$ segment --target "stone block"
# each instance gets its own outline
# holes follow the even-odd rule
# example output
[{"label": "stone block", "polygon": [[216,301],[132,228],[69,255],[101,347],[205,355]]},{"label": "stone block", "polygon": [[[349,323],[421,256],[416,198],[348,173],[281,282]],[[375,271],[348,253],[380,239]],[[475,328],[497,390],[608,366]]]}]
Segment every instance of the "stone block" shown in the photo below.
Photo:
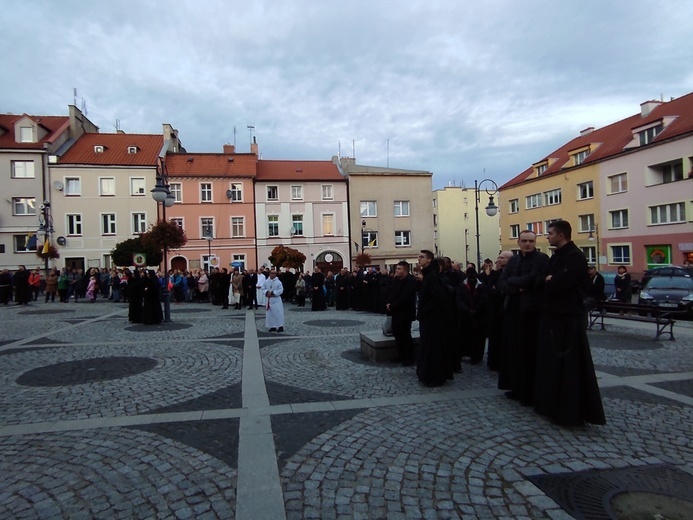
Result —
[{"label": "stone block", "polygon": [[[360,333],[360,349],[363,356],[375,362],[386,362],[394,360],[397,356],[396,342],[393,336],[386,336],[380,331],[369,331]],[[419,343],[419,331],[411,331],[415,346]]]}]

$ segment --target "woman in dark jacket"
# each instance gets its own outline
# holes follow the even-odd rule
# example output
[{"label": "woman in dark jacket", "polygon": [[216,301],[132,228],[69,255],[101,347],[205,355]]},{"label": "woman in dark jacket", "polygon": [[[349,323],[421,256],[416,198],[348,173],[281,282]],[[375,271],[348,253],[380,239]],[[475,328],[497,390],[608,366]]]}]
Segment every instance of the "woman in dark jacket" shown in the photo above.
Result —
[{"label": "woman in dark jacket", "polygon": [[618,267],[618,274],[615,276],[614,283],[617,298],[619,302],[631,303],[632,297],[631,277],[625,266],[622,265]]}]

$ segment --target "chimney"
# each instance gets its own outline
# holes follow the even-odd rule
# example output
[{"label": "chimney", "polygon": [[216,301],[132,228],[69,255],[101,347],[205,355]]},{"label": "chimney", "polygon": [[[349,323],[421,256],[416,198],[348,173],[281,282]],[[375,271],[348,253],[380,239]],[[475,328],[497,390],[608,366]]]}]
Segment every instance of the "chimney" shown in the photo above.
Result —
[{"label": "chimney", "polygon": [[253,141],[251,144],[251,153],[255,154],[257,156],[259,155],[258,150],[258,146],[257,141],[255,136],[253,136]]},{"label": "chimney", "polygon": [[580,136],[584,136],[592,133],[595,129],[594,127],[589,127],[580,131]]},{"label": "chimney", "polygon": [[653,100],[652,100],[641,103],[641,117],[645,117],[649,115],[656,107],[660,106],[664,102]]},{"label": "chimney", "polygon": [[235,154],[235,146],[230,144],[224,144],[223,147],[223,153],[226,154]]}]

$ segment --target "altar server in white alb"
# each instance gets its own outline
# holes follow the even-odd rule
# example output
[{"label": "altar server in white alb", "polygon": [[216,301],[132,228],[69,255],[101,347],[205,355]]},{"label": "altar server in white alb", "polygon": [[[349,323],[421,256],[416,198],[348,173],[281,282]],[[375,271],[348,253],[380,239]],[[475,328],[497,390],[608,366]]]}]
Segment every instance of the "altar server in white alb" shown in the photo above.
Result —
[{"label": "altar server in white alb", "polygon": [[269,277],[263,284],[262,290],[266,298],[266,326],[270,332],[284,332],[284,313],[283,304],[280,296],[283,291],[283,285],[277,277],[276,270],[271,270]]},{"label": "altar server in white alb", "polygon": [[266,301],[265,294],[262,287],[267,278],[263,269],[258,269],[258,278],[256,287],[257,293],[257,304],[260,306],[266,306]]}]

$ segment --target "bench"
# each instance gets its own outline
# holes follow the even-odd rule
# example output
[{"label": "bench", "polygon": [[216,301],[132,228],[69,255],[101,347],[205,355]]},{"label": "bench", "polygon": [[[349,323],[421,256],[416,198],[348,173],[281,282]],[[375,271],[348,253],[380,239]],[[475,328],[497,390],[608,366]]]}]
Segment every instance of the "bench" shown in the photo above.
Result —
[{"label": "bench", "polygon": [[[360,332],[360,348],[362,355],[376,362],[385,362],[394,360],[398,355],[394,336],[386,336],[380,331]],[[412,337],[415,345],[419,344],[419,330],[412,330]]]},{"label": "bench", "polygon": [[588,329],[592,330],[593,326],[597,324],[601,324],[601,330],[605,330],[604,322],[604,318],[618,319],[642,322],[655,324],[658,329],[654,340],[658,340],[661,335],[668,334],[670,340],[675,340],[673,333],[673,326],[675,322],[670,311],[665,311],[656,306],[628,303],[613,301],[599,302],[595,307],[589,310],[589,324]]}]

